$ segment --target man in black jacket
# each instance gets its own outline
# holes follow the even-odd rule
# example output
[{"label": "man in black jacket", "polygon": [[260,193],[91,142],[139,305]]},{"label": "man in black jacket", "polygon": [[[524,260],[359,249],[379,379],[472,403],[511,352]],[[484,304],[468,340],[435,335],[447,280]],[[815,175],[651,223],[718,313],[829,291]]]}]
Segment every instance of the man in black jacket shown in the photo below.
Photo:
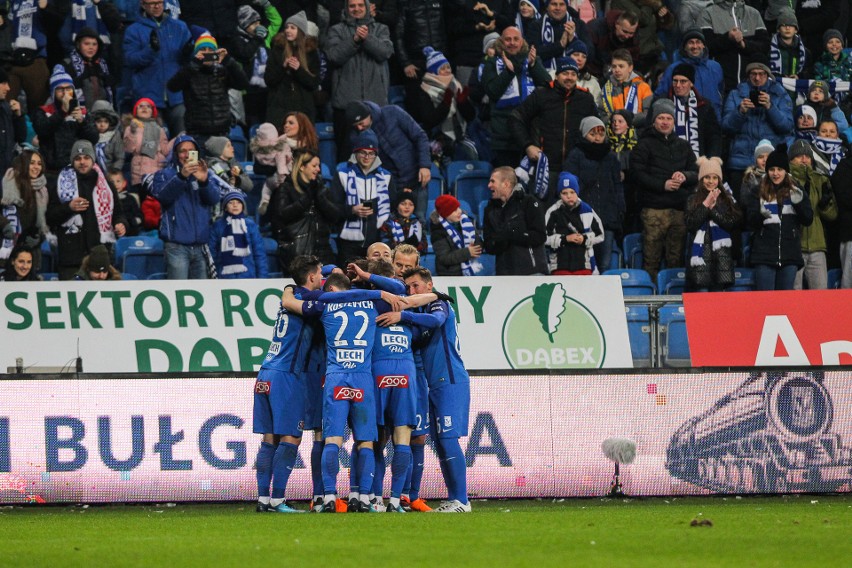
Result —
[{"label": "man in black jacket", "polygon": [[5,100],[10,88],[8,76],[4,69],[0,68],[0,172],[5,172],[11,165],[16,144],[25,142],[26,136],[26,121],[22,113],[20,103],[14,99],[9,101]]},{"label": "man in black jacket", "polygon": [[672,85],[669,91],[669,97],[675,104],[675,134],[689,143],[696,156],[721,157],[722,146],[721,127],[711,104],[694,88],[695,74],[695,67],[686,63],[681,63],[672,70]]},{"label": "man in black jacket", "polygon": [[486,252],[496,256],[496,275],[548,275],[548,269],[544,246],[546,239],[546,231],[543,208],[537,199],[523,191],[512,168],[505,166],[496,168],[492,173],[488,185],[492,197],[485,209],[483,232]]},{"label": "man in black jacket", "polygon": [[697,169],[696,158],[689,144],[674,133],[675,106],[670,99],[660,99],[653,104],[651,111],[651,124],[630,155],[630,175],[637,187],[640,199],[643,240],[643,267],[655,282],[660,267],[664,249],[667,268],[684,267],[684,257],[686,230],[684,215],[687,196],[697,183]]},{"label": "man in black jacket", "polygon": [[538,162],[543,151],[548,160],[548,168],[550,172],[550,191],[546,201],[553,201],[553,188],[562,166],[568,154],[581,138],[580,124],[583,119],[589,116],[598,116],[593,96],[585,89],[576,86],[578,78],[578,69],[572,57],[562,57],[557,60],[557,72],[555,80],[546,86],[538,88],[520,105],[510,115],[510,124],[514,139],[521,141],[527,157],[532,161]]},{"label": "man in black jacket", "polygon": [[417,83],[415,87],[419,89],[419,82],[426,67],[426,62],[423,48],[429,46],[440,52],[445,52],[448,46],[446,26],[444,16],[444,0],[421,0],[413,1],[409,0],[399,3],[399,18],[394,29],[393,38],[395,53],[399,64],[408,80]]}]

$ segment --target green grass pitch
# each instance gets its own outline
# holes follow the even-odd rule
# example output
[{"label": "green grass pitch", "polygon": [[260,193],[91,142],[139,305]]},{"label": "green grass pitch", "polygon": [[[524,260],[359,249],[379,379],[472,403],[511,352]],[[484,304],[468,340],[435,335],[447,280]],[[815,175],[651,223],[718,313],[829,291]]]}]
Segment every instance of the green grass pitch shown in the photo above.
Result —
[{"label": "green grass pitch", "polygon": [[742,497],[625,499],[582,499],[558,501],[473,501],[473,514],[367,514],[307,515],[257,514],[250,503],[66,507],[0,507],[0,566],[315,566],[319,567],[366,566],[621,566],[844,566],[852,555],[852,495],[796,495],[783,497]]}]

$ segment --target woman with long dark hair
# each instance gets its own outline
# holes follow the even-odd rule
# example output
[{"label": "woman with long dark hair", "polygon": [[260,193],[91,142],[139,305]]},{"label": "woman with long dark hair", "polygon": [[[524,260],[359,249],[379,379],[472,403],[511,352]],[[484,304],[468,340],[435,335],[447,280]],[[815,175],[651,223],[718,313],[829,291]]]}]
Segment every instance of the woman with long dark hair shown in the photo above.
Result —
[{"label": "woman with long dark hair", "polygon": [[320,62],[316,39],[308,36],[308,21],[303,11],[288,18],[282,31],[273,38],[271,50],[264,77],[268,89],[267,120],[276,125],[282,124],[285,114],[290,111],[300,111],[305,113],[312,122],[316,116],[316,109],[314,95],[320,85]]},{"label": "woman with long dark hair", "polygon": [[34,250],[24,245],[20,244],[13,248],[9,257],[5,270],[0,275],[0,281],[12,282],[29,281],[40,281],[43,279],[38,274],[34,267]]},{"label": "woman with long dark hair", "polygon": [[13,160],[11,168],[5,172],[2,182],[2,200],[0,200],[0,230],[2,230],[2,241],[0,241],[0,266],[9,258],[13,247],[20,242],[32,249],[35,272],[39,271],[41,263],[40,245],[48,231],[45,215],[48,199],[43,157],[36,149],[26,149]]},{"label": "woman with long dark hair", "polygon": [[797,186],[789,173],[789,164],[786,145],[781,144],[769,156],[766,163],[766,174],[763,178],[756,194],[749,194],[746,206],[748,224],[753,233],[751,261],[755,271],[755,289],[760,290],[793,290],[796,272],[804,265],[801,247],[801,226],[810,226],[813,221],[813,210],[809,199],[805,198],[803,190]]},{"label": "woman with long dark hair", "polygon": [[315,255],[325,263],[333,263],[336,259],[330,243],[331,228],[342,218],[340,206],[333,201],[331,195],[320,174],[321,170],[319,157],[314,151],[297,151],[291,174],[273,192],[268,215],[272,224],[274,235],[278,243],[279,261],[285,276],[290,262],[298,255]]}]

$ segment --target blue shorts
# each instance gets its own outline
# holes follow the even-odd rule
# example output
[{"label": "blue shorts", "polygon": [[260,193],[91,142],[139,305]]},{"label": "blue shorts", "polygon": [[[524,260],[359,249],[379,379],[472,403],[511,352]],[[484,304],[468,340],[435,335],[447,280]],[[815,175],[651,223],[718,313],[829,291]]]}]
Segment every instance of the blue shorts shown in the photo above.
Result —
[{"label": "blue shorts", "polygon": [[306,386],[305,390],[306,394],[304,430],[322,430],[323,384],[324,378],[323,374],[315,372],[307,372],[304,374]]},{"label": "blue shorts", "polygon": [[253,433],[282,435],[301,437],[304,423],[305,386],[303,378],[293,373],[266,369],[261,369],[255,382],[253,414]]},{"label": "blue shorts", "polygon": [[324,389],[323,418],[323,436],[327,438],[344,436],[345,427],[348,422],[353,432],[353,436],[356,441],[374,441],[378,440],[374,387],[374,379],[371,373],[336,373],[326,373]]},{"label": "blue shorts", "polygon": [[468,429],[470,402],[470,383],[452,383],[430,390],[429,394],[430,408],[434,429],[431,435],[441,438],[458,438],[468,435]]},{"label": "blue shorts", "polygon": [[428,435],[430,430],[429,403],[429,390],[424,368],[420,365],[416,370],[416,392],[415,415],[415,428],[411,436],[423,436]]},{"label": "blue shorts", "polygon": [[413,362],[400,359],[374,361],[373,367],[376,383],[376,412],[378,425],[391,427],[402,426],[415,426],[417,422],[416,411],[417,392],[416,375],[416,369]]}]

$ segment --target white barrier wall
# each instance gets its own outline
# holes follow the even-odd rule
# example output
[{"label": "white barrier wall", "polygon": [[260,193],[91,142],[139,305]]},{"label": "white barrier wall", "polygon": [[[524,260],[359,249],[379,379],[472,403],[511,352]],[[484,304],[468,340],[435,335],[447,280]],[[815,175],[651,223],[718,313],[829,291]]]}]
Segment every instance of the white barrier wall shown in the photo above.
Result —
[{"label": "white barrier wall", "polygon": [[[614,467],[601,453],[601,442],[612,436],[632,438],[638,445],[636,462],[621,469],[624,492],[633,495],[681,495],[797,491],[816,492],[849,491],[852,478],[852,393],[847,372],[792,371],[783,373],[701,373],[552,375],[493,375],[472,377],[471,435],[464,442],[472,497],[541,497],[605,495]],[[84,374],[80,379],[0,380],[0,502],[40,501],[77,502],[245,500],[255,497],[253,461],[260,438],[251,432],[253,377],[87,378]],[[300,458],[290,482],[289,499],[310,497],[309,434],[300,446]],[[430,499],[444,495],[436,455],[428,449],[423,494]],[[339,478],[341,490],[347,485],[345,468]],[[348,466],[348,454],[341,452],[342,466]]]},{"label": "white barrier wall", "polygon": [[[0,373],[13,366],[19,356],[26,366],[73,366],[79,352],[86,372],[256,372],[267,350],[284,280],[163,281],[4,283],[0,318]],[[632,363],[620,283],[617,277],[564,277],[436,278],[435,286],[455,297],[463,358],[469,369],[632,368]]]}]

